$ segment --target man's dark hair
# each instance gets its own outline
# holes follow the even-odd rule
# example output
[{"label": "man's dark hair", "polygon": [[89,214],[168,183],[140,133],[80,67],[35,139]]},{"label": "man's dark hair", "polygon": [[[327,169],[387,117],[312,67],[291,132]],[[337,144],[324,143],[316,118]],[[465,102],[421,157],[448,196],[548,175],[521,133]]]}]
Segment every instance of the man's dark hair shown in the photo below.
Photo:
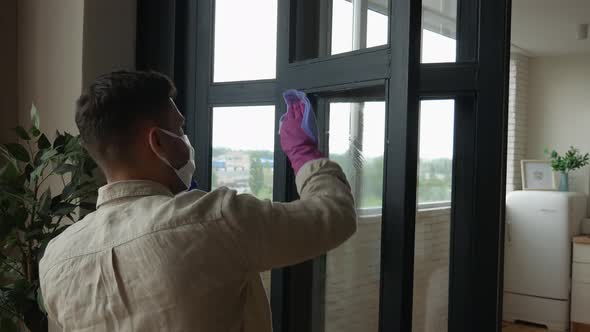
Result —
[{"label": "man's dark hair", "polygon": [[75,119],[83,142],[95,159],[116,158],[127,155],[128,149],[136,134],[138,125],[144,121],[151,120],[158,122],[163,118],[164,112],[169,111],[169,98],[174,97],[176,93],[176,89],[172,81],[163,74],[151,71],[116,71],[99,77],[86,89],[77,101]]}]

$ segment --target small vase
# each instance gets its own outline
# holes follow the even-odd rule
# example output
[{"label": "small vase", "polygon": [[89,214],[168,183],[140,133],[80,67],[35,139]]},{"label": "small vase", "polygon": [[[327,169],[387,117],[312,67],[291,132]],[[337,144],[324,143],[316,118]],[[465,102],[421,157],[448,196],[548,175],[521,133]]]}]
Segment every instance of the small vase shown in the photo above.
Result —
[{"label": "small vase", "polygon": [[566,172],[561,172],[560,182],[559,191],[564,192],[569,192],[569,174]]}]

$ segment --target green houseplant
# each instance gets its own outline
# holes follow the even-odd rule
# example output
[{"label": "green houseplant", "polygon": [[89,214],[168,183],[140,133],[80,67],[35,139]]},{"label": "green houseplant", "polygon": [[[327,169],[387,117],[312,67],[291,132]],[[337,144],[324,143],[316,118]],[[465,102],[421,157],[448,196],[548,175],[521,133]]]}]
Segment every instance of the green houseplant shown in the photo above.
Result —
[{"label": "green houseplant", "polygon": [[564,156],[559,155],[554,149],[550,154],[546,148],[545,153],[549,154],[551,165],[554,171],[561,173],[560,186],[560,191],[569,191],[569,172],[576,170],[585,166],[589,164],[590,157],[590,153],[581,154],[577,148],[571,146]]},{"label": "green houseplant", "polygon": [[[49,241],[58,235],[79,218],[81,211],[95,208],[89,201],[97,192],[97,184],[93,175],[96,165],[83,148],[78,136],[57,132],[52,143],[40,130],[38,113],[33,105],[31,112],[32,126],[29,130],[19,127],[14,129],[19,138],[19,143],[9,143],[0,148],[0,332],[19,331],[25,327],[32,332],[47,331],[47,321],[40,301],[38,264]],[[52,192],[51,187],[60,187],[59,192]]]}]

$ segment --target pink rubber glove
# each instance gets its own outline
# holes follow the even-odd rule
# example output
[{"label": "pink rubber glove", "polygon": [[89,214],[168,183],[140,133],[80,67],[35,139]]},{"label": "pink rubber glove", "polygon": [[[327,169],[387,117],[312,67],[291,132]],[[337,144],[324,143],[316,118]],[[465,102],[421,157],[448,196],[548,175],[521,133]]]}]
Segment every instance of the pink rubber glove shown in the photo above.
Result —
[{"label": "pink rubber glove", "polygon": [[281,146],[283,150],[289,159],[296,175],[303,165],[309,161],[324,158],[325,156],[318,149],[317,143],[318,139],[309,136],[304,129],[304,117],[308,118],[314,114],[308,106],[308,115],[305,116],[306,97],[304,93],[298,91],[288,90],[283,95],[288,108],[287,112],[281,119],[281,124],[279,129]]}]

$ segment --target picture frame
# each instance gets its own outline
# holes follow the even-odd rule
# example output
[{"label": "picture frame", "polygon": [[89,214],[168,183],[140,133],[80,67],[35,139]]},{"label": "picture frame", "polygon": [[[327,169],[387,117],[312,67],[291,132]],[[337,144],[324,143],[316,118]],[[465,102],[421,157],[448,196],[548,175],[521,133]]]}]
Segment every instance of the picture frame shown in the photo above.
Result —
[{"label": "picture frame", "polygon": [[550,162],[546,160],[522,160],[521,163],[522,185],[523,190],[546,191],[555,191],[557,188],[556,179]]}]

